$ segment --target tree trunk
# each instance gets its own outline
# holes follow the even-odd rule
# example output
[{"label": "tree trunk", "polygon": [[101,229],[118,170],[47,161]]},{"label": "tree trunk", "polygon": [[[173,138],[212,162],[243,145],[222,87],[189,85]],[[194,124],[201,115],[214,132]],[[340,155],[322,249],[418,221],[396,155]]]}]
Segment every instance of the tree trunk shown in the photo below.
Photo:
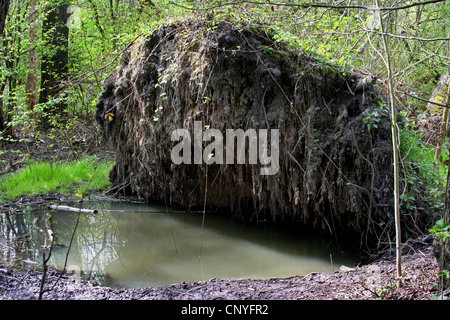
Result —
[{"label": "tree trunk", "polygon": [[100,17],[96,3],[91,0],[87,0],[90,4],[94,14],[95,23],[102,37],[102,39],[105,39],[105,32],[102,26],[100,19]]},{"label": "tree trunk", "polygon": [[0,0],[0,36],[2,35],[6,20],[10,3],[10,0]]},{"label": "tree trunk", "polygon": [[[27,75],[26,86],[26,93],[28,109],[30,111],[34,110],[34,108],[37,103],[37,94],[38,66],[38,57],[35,48],[30,48],[28,55],[28,66],[29,70]],[[29,36],[30,34],[30,39],[34,44],[37,43],[37,29],[38,29],[36,21],[37,17],[36,6],[36,1],[32,0],[30,6],[30,11],[31,13],[29,19],[30,25]]]},{"label": "tree trunk", "polygon": [[[434,253],[439,263],[439,270],[442,271],[446,270],[450,272],[450,237],[447,237],[443,242],[439,241],[434,241]],[[448,169],[447,177],[447,181],[445,195],[445,209],[443,215],[444,223],[450,223],[450,169]],[[446,288],[450,286],[450,279],[441,276],[439,279],[440,292],[443,292]],[[450,106],[450,82],[447,90],[446,105],[446,111]],[[450,141],[448,147],[450,150]],[[448,132],[445,133],[448,134]]]},{"label": "tree trunk", "polygon": [[[447,237],[444,241],[436,246],[435,242],[435,249],[438,253],[436,256],[439,262],[439,270],[443,271],[445,270],[450,271],[450,237]],[[447,178],[445,209],[443,218],[445,223],[449,223],[450,221],[450,173]],[[450,279],[442,277],[440,277],[440,281],[439,286],[442,291],[450,286]],[[450,142],[448,147],[450,148]]]},{"label": "tree trunk", "polygon": [[[393,85],[392,80],[392,73],[388,40],[385,34],[385,25],[380,11],[378,11],[381,33],[382,31],[382,40],[385,52],[385,58],[384,56],[387,72],[387,79],[389,98],[391,118],[392,146],[394,174],[394,208],[396,243],[396,258],[397,288],[401,286],[402,271],[401,264],[401,236],[400,213],[399,173],[399,168],[398,137],[399,137],[396,120],[397,116],[395,108],[395,102]],[[379,1],[375,0],[376,7],[379,7]]]},{"label": "tree trunk", "polygon": [[10,125],[12,118],[10,111],[12,110],[13,100],[13,95],[15,94],[16,82],[13,77],[15,66],[14,53],[10,53],[9,41],[6,39],[2,42],[4,49],[5,57],[8,57],[5,60],[5,66],[9,73],[5,78],[4,82],[0,85],[0,93],[7,89],[8,90],[8,94],[4,100],[0,100],[0,129],[2,137],[12,137],[13,133],[12,126]]},{"label": "tree trunk", "polygon": [[[46,44],[47,50],[42,57],[41,68],[41,90],[39,103],[46,103],[55,98],[63,98],[64,88],[64,81],[68,71],[68,42],[69,30],[67,23],[70,15],[67,11],[69,4],[65,0],[49,8],[43,23],[43,39]],[[63,113],[66,109],[66,103],[62,101],[57,101],[43,109],[47,115],[44,121],[44,125],[48,124],[48,121],[52,116]]]},{"label": "tree trunk", "polygon": [[[2,37],[3,31],[5,25],[7,14],[9,9],[10,1],[8,0],[0,0],[0,38]],[[0,134],[5,130],[6,126],[3,114],[3,101],[4,100],[0,99]],[[0,92],[0,97],[4,89],[5,85],[6,84],[0,84],[1,89]]]},{"label": "tree trunk", "polygon": [[[4,114],[3,109],[3,101],[0,97],[0,136],[4,136],[3,135],[4,130],[5,132],[6,126],[5,120],[3,115]],[[2,92],[3,93],[5,86],[6,88],[6,83],[4,83],[0,85],[0,96]]]}]

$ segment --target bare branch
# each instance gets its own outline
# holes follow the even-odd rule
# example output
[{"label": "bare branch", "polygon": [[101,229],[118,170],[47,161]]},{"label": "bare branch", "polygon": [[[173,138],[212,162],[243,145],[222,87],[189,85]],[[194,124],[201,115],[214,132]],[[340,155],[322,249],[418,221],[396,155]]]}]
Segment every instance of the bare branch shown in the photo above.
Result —
[{"label": "bare branch", "polygon": [[297,7],[300,8],[317,8],[340,9],[361,9],[371,11],[390,11],[407,9],[412,7],[438,3],[448,1],[446,0],[431,0],[419,2],[415,2],[410,4],[400,6],[390,7],[373,7],[361,5],[332,5],[325,3],[301,3],[303,4],[286,3],[266,2],[245,0],[237,1],[232,1],[224,3],[201,8],[188,7],[180,4],[170,0],[168,2],[176,6],[183,8],[187,10],[196,11],[205,11],[223,7],[247,3],[248,4],[266,5],[275,6]]},{"label": "bare branch", "polygon": [[419,97],[403,91],[402,93],[415,99],[432,104],[436,105],[441,107],[450,108],[450,105],[443,104],[439,103],[429,100]]},{"label": "bare branch", "polygon": [[440,38],[424,38],[405,36],[397,35],[389,33],[382,33],[378,31],[374,30],[370,30],[366,29],[368,30],[362,30],[369,33],[374,33],[380,35],[384,35],[389,37],[402,39],[409,40],[420,41],[425,42],[442,41],[446,41],[450,40],[450,37]]}]

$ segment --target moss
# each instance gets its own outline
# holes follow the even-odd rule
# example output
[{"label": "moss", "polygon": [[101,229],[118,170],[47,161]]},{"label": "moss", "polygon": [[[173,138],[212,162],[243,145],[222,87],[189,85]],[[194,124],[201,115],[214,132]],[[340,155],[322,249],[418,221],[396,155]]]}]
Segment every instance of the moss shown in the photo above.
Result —
[{"label": "moss", "polygon": [[[448,90],[450,85],[450,73],[449,75],[448,73],[443,75],[438,83],[435,88],[431,96],[430,100],[437,103],[444,104],[446,103],[447,95]],[[427,108],[428,111],[432,114],[442,114],[443,110],[443,107],[430,103],[428,103]]]}]

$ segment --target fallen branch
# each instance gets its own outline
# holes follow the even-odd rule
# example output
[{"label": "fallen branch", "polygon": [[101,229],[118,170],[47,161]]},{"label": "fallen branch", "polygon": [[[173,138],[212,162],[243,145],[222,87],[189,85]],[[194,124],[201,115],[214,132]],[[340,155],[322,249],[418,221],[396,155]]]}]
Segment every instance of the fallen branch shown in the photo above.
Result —
[{"label": "fallen branch", "polygon": [[[96,214],[101,212],[102,213],[115,213],[126,212],[126,210],[100,210],[100,211],[96,209],[84,209],[73,207],[62,205],[50,205],[49,208],[53,210],[67,211],[74,212],[85,213]],[[183,213],[214,213],[217,211],[184,211],[182,210],[178,211],[174,210],[176,211],[150,211],[148,212],[155,213],[168,213],[172,214]]]},{"label": "fallen branch", "polygon": [[98,213],[98,210],[94,209],[94,210],[78,208],[68,206],[58,205],[52,205],[48,207],[54,210],[67,211],[83,213]]}]

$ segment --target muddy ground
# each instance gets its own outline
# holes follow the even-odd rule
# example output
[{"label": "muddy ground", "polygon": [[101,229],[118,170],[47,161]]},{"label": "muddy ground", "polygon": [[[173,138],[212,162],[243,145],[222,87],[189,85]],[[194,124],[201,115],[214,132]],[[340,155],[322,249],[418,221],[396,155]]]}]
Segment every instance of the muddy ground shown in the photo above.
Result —
[{"label": "muddy ground", "polygon": [[[334,273],[311,273],[307,275],[288,278],[276,278],[265,280],[252,280],[248,279],[236,280],[221,279],[215,278],[204,282],[192,283],[183,282],[164,287],[134,288],[113,288],[99,286],[92,282],[81,280],[69,275],[62,275],[54,270],[49,270],[46,278],[45,289],[51,289],[43,294],[42,299],[49,300],[212,300],[216,299],[225,300],[377,300],[385,299],[392,300],[431,300],[436,294],[436,288],[438,268],[430,246],[424,246],[403,257],[403,278],[401,288],[397,289],[395,276],[396,272],[395,262],[390,259],[385,259],[371,264],[353,268],[342,268]],[[8,271],[0,268],[0,300],[36,300],[39,296],[42,272],[34,270]]]}]

